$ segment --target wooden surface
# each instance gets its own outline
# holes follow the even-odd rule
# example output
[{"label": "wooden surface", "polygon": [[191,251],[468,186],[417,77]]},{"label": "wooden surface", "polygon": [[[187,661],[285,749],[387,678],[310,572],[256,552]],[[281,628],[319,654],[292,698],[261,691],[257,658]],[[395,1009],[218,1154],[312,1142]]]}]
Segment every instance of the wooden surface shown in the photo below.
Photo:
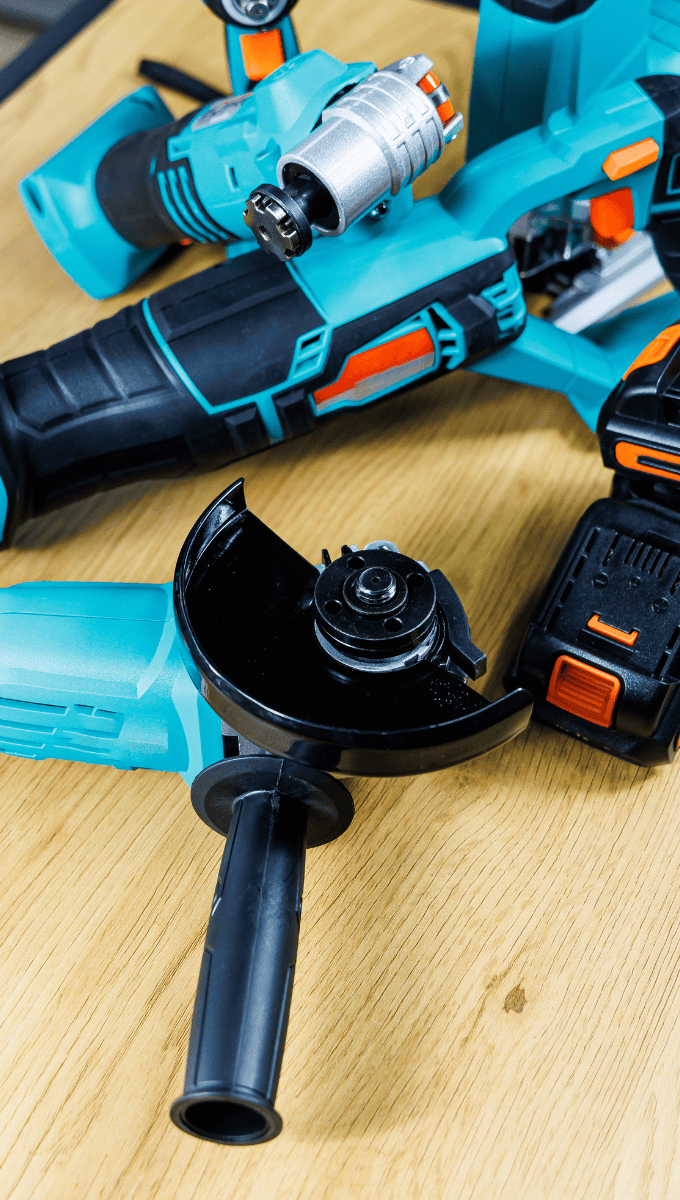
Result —
[{"label": "wooden surface", "polygon": [[[434,777],[355,783],[356,821],[341,841],[309,853],[300,952],[278,1102],[285,1121],[282,1137],[263,1147],[236,1149],[201,1143],[176,1131],[166,1112],[181,1088],[194,989],[222,841],[196,819],[179,778],[66,763],[2,760],[0,1019],[0,1198],[7,1200],[463,1200],[656,1200],[680,1195],[680,886],[678,767],[647,771],[610,759],[554,731],[534,726],[507,748]],[[560,547],[586,505],[609,488],[595,442],[561,397],[460,372],[376,408],[335,419],[313,435],[243,463],[249,506],[303,554],[318,562],[320,547],[384,537],[448,574],[466,604],[475,640],[490,654],[485,694],[499,694],[500,675]],[[198,0],[119,0],[1,109],[2,357],[26,352],[70,334],[122,305],[89,301],[62,275],[34,235],[16,197],[16,180],[136,84],[134,65],[142,54],[165,58],[220,85],[224,79],[219,26]],[[166,581],[186,531],[208,502],[242,470],[240,466],[168,486],[136,485],[35,521],[0,559],[0,585],[38,578]],[[381,66],[405,52],[427,51],[463,108],[469,81],[476,15],[415,0],[300,1],[295,15],[304,49],[319,44],[342,58],[372,58]],[[216,251],[194,249],[129,293],[128,300],[217,259]],[[458,144],[437,178],[462,161]],[[188,106],[166,96],[177,115]]]}]

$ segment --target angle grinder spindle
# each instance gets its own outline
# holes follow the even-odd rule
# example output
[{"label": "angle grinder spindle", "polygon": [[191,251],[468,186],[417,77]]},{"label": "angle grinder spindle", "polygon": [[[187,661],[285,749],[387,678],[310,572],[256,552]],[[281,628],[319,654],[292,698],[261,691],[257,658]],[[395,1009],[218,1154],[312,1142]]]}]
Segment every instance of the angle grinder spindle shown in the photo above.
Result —
[{"label": "angle grinder spindle", "polygon": [[325,568],[314,591],[315,626],[318,639],[324,650],[339,662],[362,671],[395,671],[416,663],[427,656],[442,633],[436,610],[436,592],[428,572],[399,552],[393,543],[370,543],[363,552],[351,549]]}]

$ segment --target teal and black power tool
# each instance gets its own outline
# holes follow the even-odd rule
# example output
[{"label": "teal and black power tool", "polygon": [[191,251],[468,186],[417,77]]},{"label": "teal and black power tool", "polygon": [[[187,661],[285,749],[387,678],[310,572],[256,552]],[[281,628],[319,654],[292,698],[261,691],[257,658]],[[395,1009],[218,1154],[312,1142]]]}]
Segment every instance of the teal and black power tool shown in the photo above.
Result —
[{"label": "teal and black power tool", "polygon": [[258,246],[243,220],[245,201],[256,184],[275,181],[278,158],[305,138],[332,100],[376,71],[372,63],[343,64],[319,50],[292,58],[247,94],[223,98],[176,121],[156,91],[148,86],[123,99],[20,184],[21,197],[39,234],[62,268],[89,294],[99,299],[120,292],[150,267],[170,244],[182,242],[221,242],[231,246],[231,256]]},{"label": "teal and black power tool", "polygon": [[531,714],[531,695],[520,687],[491,704],[466,684],[484,673],[486,658],[472,643],[463,606],[445,576],[383,542],[344,547],[336,561],[324,550],[320,566],[311,565],[248,511],[240,480],[219,497],[195,524],[180,553],[173,586],[43,583],[0,590],[0,751],[32,758],[63,758],[122,767],[178,771],[192,786],[192,802],[202,820],[228,838],[209,923],[192,1027],[184,1092],[171,1108],[174,1123],[197,1137],[232,1144],[254,1144],[278,1134],[282,1122],[274,1106],[288,1017],[297,947],[306,847],[330,841],[346,829],[354,816],[350,793],[337,776],[411,774],[443,768],[501,745],[525,728]]},{"label": "teal and black power tool", "polygon": [[[544,95],[543,121],[481,151],[438,194],[414,203],[410,180],[435,159],[458,122],[420,56],[410,56],[379,72],[370,64],[345,65],[319,50],[296,56],[258,85],[246,99],[217,101],[168,131],[151,90],[123,102],[22,183],[22,194],[45,241],[74,278],[98,294],[109,294],[139,273],[173,237],[228,240],[229,261],[186,279],[46,350],[4,363],[0,371],[0,519],[6,545],[19,521],[80,496],[139,477],[170,477],[190,469],[215,467],[313,429],[336,412],[351,410],[461,367],[488,375],[563,391],[590,428],[595,428],[602,405],[634,358],[661,329],[680,318],[677,294],[664,295],[576,336],[527,314],[508,229],[524,214],[566,196],[610,210],[611,235],[624,239],[632,228],[649,228],[669,278],[679,283],[680,211],[680,88],[677,75],[644,73],[659,64],[640,1],[626,5],[626,23],[613,0],[597,0],[582,13],[552,21],[509,13],[494,0],[482,0],[480,38],[491,17],[512,39],[538,29],[545,61],[556,55],[564,68]],[[141,172],[129,208],[119,203],[126,183],[98,198],[97,177],[104,164],[109,184],[128,153]],[[616,56],[627,37],[634,49],[602,75],[611,49],[601,36],[607,19],[616,16]],[[110,201],[112,215],[140,244],[125,239],[103,212]],[[390,144],[388,115],[403,117]],[[124,114],[135,110],[142,124],[134,131]],[[523,118],[537,117],[533,101]]]}]

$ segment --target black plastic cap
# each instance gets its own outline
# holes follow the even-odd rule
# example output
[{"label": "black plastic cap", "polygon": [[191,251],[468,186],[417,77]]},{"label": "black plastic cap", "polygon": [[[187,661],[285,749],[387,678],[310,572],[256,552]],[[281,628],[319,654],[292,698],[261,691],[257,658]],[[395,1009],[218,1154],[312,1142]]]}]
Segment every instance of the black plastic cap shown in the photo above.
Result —
[{"label": "black plastic cap", "polygon": [[268,253],[274,254],[280,261],[286,262],[305,253],[312,245],[312,229],[305,213],[295,199],[284,190],[274,185],[263,184],[252,191],[246,202],[244,213],[244,222],[253,233],[260,247]]},{"label": "black plastic cap", "polygon": [[274,1107],[233,1092],[205,1090],[180,1097],[171,1105],[170,1116],[175,1125],[184,1132],[201,1139],[229,1145],[257,1145],[273,1139],[281,1132],[283,1125],[282,1119]]}]

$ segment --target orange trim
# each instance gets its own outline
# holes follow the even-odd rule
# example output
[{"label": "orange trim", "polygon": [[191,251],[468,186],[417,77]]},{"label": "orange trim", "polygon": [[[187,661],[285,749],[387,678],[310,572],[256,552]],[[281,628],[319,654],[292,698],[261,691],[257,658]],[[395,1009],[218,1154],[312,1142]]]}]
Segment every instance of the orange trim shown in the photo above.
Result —
[{"label": "orange trim", "polygon": [[622,687],[620,680],[616,677],[568,655],[561,655],[555,662],[546,697],[547,701],[566,711],[591,723],[609,729],[613,722],[614,708]]},{"label": "orange trim", "polygon": [[276,29],[265,32],[240,35],[239,40],[244,69],[247,77],[253,83],[262,80],[283,64],[285,60],[280,30]]},{"label": "orange trim", "polygon": [[[680,456],[634,443],[618,442],[615,447],[615,459],[621,466],[644,473],[670,479],[677,483],[680,482]],[[639,462],[641,456],[678,467],[676,471],[669,471]]]},{"label": "orange trim", "polygon": [[629,633],[605,623],[601,619],[599,614],[594,614],[587,623],[587,628],[627,647],[632,647],[635,643],[639,635],[639,631],[635,630]]},{"label": "orange trim", "polygon": [[666,328],[658,335],[644,348],[626,371],[622,378],[626,379],[631,372],[641,367],[654,364],[661,361],[665,357],[680,338],[680,323]]},{"label": "orange trim", "polygon": [[[427,95],[431,94],[434,91],[442,84],[434,72],[428,72],[418,83],[418,87]],[[453,117],[454,113],[452,102],[449,98],[436,108],[441,120],[444,125]]]},{"label": "orange trim", "polygon": [[610,180],[616,181],[657,161],[660,151],[655,139],[647,138],[640,141],[618,149],[609,154],[602,165],[603,170]]},{"label": "orange trim", "polygon": [[590,217],[594,241],[605,248],[612,249],[626,241],[633,235],[634,211],[632,192],[630,188],[621,188],[590,200]]},{"label": "orange trim", "polygon": [[433,72],[429,72],[419,81],[417,86],[427,94],[429,94],[435,90],[440,86],[441,82]]},{"label": "orange trim", "polygon": [[314,400],[317,406],[322,405],[366,379],[423,357],[434,354],[434,347],[431,336],[426,329],[422,328],[372,348],[356,353],[349,358],[337,381],[314,393]]}]

